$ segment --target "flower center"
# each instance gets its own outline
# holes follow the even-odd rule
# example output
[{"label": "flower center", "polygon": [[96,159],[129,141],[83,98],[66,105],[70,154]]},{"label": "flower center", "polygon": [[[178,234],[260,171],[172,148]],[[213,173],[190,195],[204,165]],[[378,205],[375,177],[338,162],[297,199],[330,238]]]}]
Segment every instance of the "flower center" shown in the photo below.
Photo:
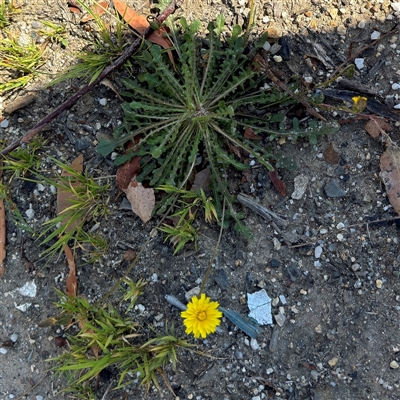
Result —
[{"label": "flower center", "polygon": [[198,312],[197,316],[198,320],[203,321],[205,320],[207,316],[205,312],[203,311],[199,311],[201,312]]}]

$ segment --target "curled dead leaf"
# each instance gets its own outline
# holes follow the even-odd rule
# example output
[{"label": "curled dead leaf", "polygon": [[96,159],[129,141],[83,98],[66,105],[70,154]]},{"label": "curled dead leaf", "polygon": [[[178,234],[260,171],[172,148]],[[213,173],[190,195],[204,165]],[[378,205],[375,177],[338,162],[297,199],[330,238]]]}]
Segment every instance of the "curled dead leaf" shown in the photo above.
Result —
[{"label": "curled dead leaf", "polygon": [[132,211],[142,219],[143,223],[148,222],[151,218],[153,210],[155,206],[155,199],[154,190],[151,188],[147,188],[143,187],[142,183],[137,181],[133,178],[129,185],[126,189],[123,189],[132,207]]}]

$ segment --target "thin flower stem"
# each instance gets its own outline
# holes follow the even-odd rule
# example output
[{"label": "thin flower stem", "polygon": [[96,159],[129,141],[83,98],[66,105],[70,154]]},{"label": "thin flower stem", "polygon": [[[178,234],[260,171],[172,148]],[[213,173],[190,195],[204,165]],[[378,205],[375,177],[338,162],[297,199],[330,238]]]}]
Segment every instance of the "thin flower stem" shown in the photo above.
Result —
[{"label": "thin flower stem", "polygon": [[207,269],[201,284],[200,289],[198,296],[200,296],[208,279],[211,270],[212,264],[216,256],[217,251],[218,251],[222,236],[223,228],[224,224],[225,208],[225,202],[226,198],[224,197],[223,203],[222,214],[220,231],[217,243],[214,250],[213,254],[211,258]]}]

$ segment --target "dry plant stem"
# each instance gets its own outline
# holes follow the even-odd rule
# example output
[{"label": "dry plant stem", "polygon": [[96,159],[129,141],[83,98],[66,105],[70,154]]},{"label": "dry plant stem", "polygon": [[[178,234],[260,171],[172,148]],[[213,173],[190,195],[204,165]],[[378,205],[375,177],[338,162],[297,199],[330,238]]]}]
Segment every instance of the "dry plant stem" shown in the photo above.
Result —
[{"label": "dry plant stem", "polygon": [[[100,82],[114,71],[122,66],[133,53],[138,50],[143,40],[155,31],[149,26],[126,50],[123,54],[103,71],[96,80],[81,89],[44,118],[35,126],[26,132],[25,135],[12,143],[0,152],[0,156],[5,156],[23,144],[29,143],[44,127],[64,111],[70,108],[79,99]],[[155,22],[161,24],[178,8],[182,5],[183,0],[172,0],[162,13],[158,17]]]},{"label": "dry plant stem", "polygon": [[296,94],[291,90],[282,82],[277,78],[270,68],[268,63],[261,55],[257,55],[254,60],[255,62],[260,64],[262,72],[264,72],[267,77],[277,86],[302,104],[303,104],[307,112],[315,117],[320,120],[327,122],[327,120],[314,109],[311,105],[305,98],[300,96]]}]

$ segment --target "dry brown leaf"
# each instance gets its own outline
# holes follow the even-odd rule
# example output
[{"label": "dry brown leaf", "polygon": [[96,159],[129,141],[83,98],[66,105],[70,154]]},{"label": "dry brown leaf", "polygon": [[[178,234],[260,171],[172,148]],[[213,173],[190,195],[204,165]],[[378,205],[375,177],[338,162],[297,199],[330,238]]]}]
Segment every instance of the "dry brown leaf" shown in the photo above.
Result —
[{"label": "dry brown leaf", "polygon": [[72,252],[68,245],[65,245],[64,248],[65,255],[66,255],[69,267],[69,274],[66,280],[66,295],[71,296],[75,297],[77,293],[77,285],[76,270],[76,266]]},{"label": "dry brown leaf", "polygon": [[132,211],[141,218],[144,223],[148,222],[151,218],[152,212],[155,206],[155,199],[154,190],[151,188],[147,188],[143,187],[142,183],[132,179],[127,189],[123,189],[132,207]]},{"label": "dry brown leaf", "polygon": [[269,176],[271,180],[271,181],[280,194],[284,197],[287,195],[285,183],[281,180],[279,179],[276,168],[274,171],[269,171]]},{"label": "dry brown leaf", "polygon": [[380,161],[380,167],[381,171],[380,175],[384,183],[386,188],[386,192],[391,205],[398,214],[400,214],[400,148],[390,145],[382,155]]},{"label": "dry brown leaf", "polygon": [[[126,4],[119,0],[114,0],[113,3],[115,8],[122,17],[130,26],[141,34],[148,28],[150,24],[147,19],[144,15],[140,15],[134,10],[127,6]],[[164,32],[161,28],[153,33],[146,39],[151,42],[159,45],[167,50],[169,58],[172,64],[175,66],[172,52],[170,48],[172,47],[172,43],[168,39],[163,37]]]},{"label": "dry brown leaf", "polygon": [[[116,184],[119,190],[127,189],[132,179],[139,173],[141,157],[139,156],[134,156],[131,160],[121,165],[118,169],[116,175]],[[129,151],[129,149],[133,148],[140,140],[139,136],[135,136],[135,144],[131,141],[127,147],[127,154]]]},{"label": "dry brown leaf", "polygon": [[211,176],[209,168],[206,168],[196,174],[195,177],[193,184],[191,188],[191,191],[197,191],[201,189],[206,190],[208,189],[210,181]]},{"label": "dry brown leaf", "polygon": [[340,158],[340,154],[335,148],[335,147],[334,143],[330,143],[330,145],[325,149],[323,154],[325,161],[326,161],[331,164],[336,164],[339,162]]},{"label": "dry brown leaf", "polygon": [[252,140],[259,140],[262,138],[255,134],[253,129],[249,127],[247,127],[244,132],[244,138]]},{"label": "dry brown leaf", "polygon": [[[69,207],[72,205],[71,201],[77,198],[68,190],[64,190],[58,187],[57,194],[57,210],[58,216]],[[83,155],[81,154],[73,161],[71,165],[74,170],[79,173],[82,173],[83,169]],[[82,221],[80,220],[76,220],[68,226],[67,231],[68,232],[76,228]],[[63,171],[61,175],[64,176],[70,176],[69,172]],[[71,185],[76,187],[79,183],[71,183]],[[66,215],[65,220],[69,219]]]},{"label": "dry brown leaf", "polygon": [[382,132],[383,131],[392,131],[392,126],[384,120],[380,118],[375,118],[372,120],[368,121],[364,127],[365,130],[374,138],[378,137]]},{"label": "dry brown leaf", "polygon": [[[105,12],[108,7],[108,2],[105,1],[94,4],[91,8],[90,6],[90,9],[95,16],[100,16]],[[94,16],[91,14],[89,14],[80,20],[81,23],[85,23],[89,21],[94,19]]]}]

